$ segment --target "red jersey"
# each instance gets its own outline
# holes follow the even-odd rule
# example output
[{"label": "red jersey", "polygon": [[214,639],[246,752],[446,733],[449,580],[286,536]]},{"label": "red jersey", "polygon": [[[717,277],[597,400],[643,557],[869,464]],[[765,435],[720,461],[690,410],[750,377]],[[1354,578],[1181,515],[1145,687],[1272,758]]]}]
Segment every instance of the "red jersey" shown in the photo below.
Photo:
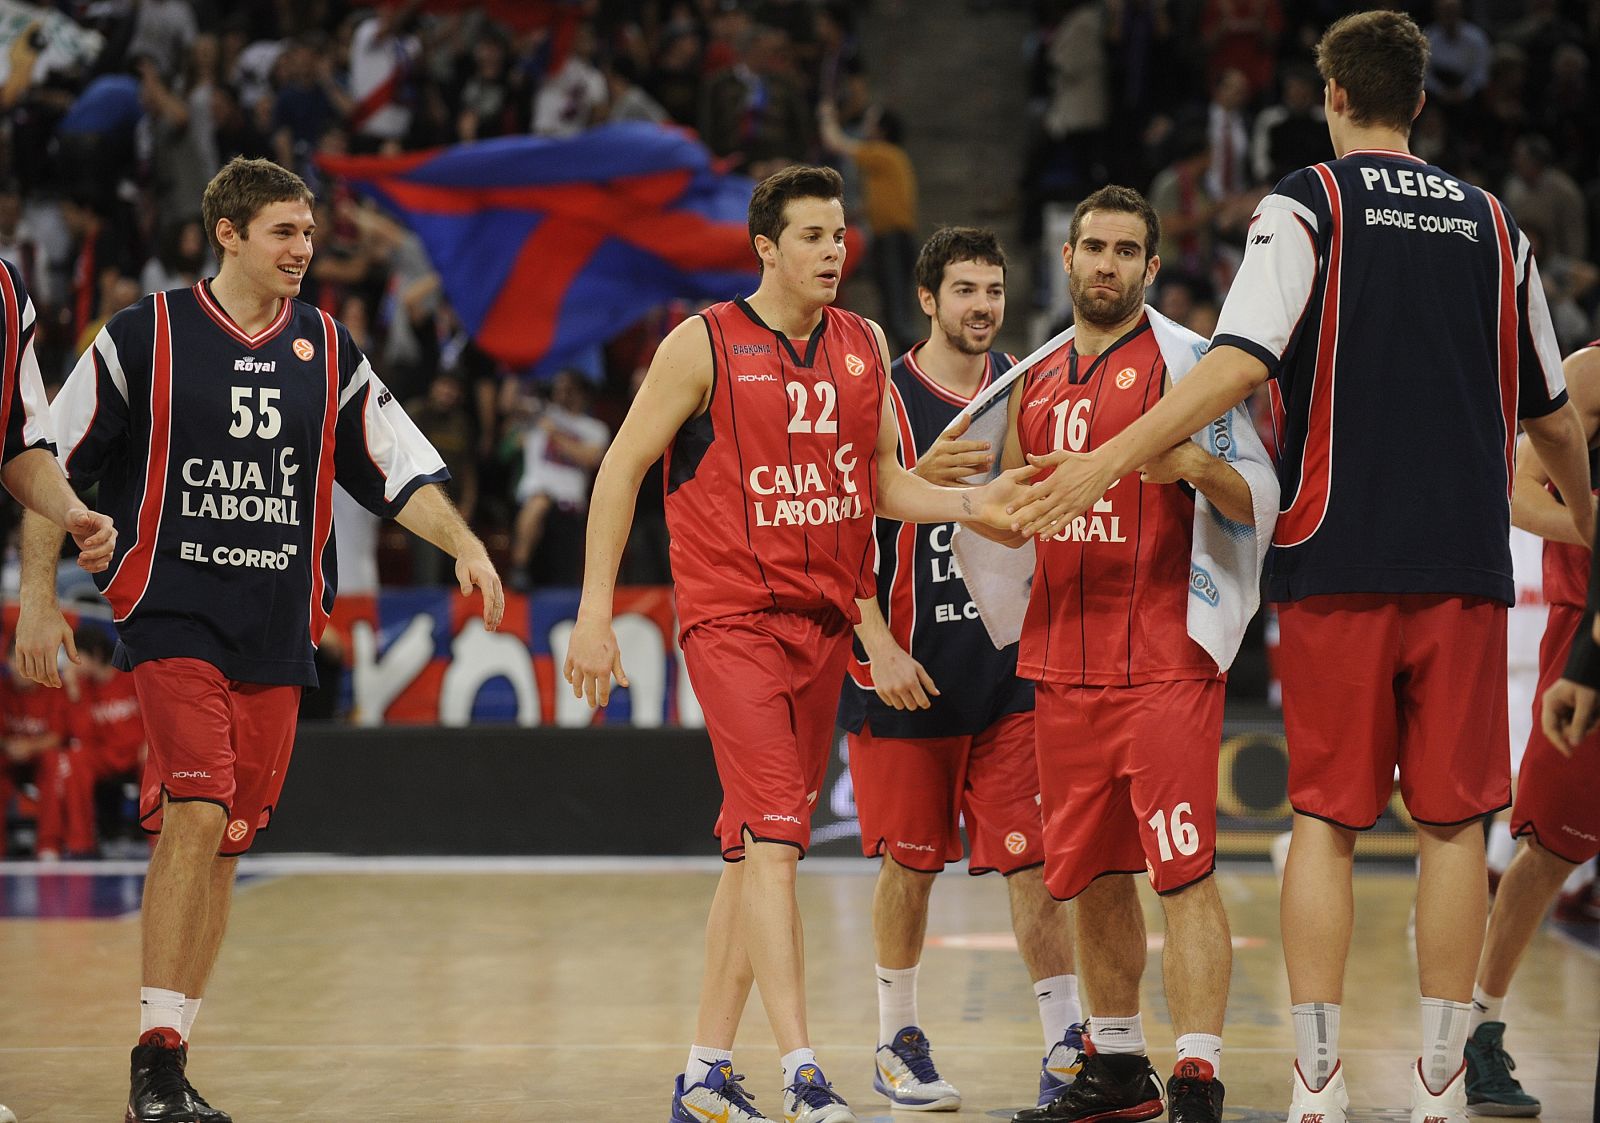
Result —
[{"label": "red jersey", "polygon": [[145,744],[145,731],[132,675],[119,672],[106,682],[83,679],[81,702],[73,708],[74,733],[81,745],[119,771],[129,771],[138,765],[140,748]]},{"label": "red jersey", "polygon": [[666,456],[665,504],[678,615],[682,634],[708,620],[772,608],[806,611],[833,607],[853,623],[860,619],[854,600],[874,594],[871,548],[874,527],[877,441],[887,376],[868,320],[828,306],[808,341],[793,341],[766,325],[743,299],[715,305],[700,313],[710,340],[714,367],[712,397],[707,411],[683,424]]},{"label": "red jersey", "polygon": [[[1186,633],[1195,500],[1186,486],[1143,484],[1136,471],[1114,482],[1101,500],[1055,535],[1036,541],[1036,570],[1021,639],[1018,674],[1062,685],[1101,686],[1130,685],[1217,676],[1218,666]],[[1023,452],[1040,455],[1058,450],[1089,451],[1109,441],[1161,399],[1167,370],[1147,319],[1098,356],[1078,354],[1070,342],[1037,364],[1018,391],[1023,395],[1018,427]]]},{"label": "red jersey", "polygon": [[64,694],[61,690],[21,685],[11,672],[0,673],[0,737],[33,736],[48,733],[56,733],[64,740],[67,734],[69,717]]}]

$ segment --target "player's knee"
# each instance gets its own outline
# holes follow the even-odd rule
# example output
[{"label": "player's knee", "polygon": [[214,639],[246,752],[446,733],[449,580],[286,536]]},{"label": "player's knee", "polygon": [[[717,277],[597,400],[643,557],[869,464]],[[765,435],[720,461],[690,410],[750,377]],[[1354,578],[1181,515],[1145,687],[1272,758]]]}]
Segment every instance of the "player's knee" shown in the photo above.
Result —
[{"label": "player's knee", "polygon": [[902,865],[885,851],[882,861],[880,876],[884,878],[898,883],[909,890],[921,892],[925,894],[931,891],[932,884],[937,875],[937,871],[918,870]]},{"label": "player's knee", "polygon": [[163,812],[162,839],[170,845],[210,847],[213,851],[218,844],[227,821],[227,812],[217,804],[201,800],[167,802]]},{"label": "player's knee", "polygon": [[1572,872],[1578,863],[1574,863],[1555,854],[1547,849],[1534,837],[1529,837],[1524,840],[1522,861],[1528,864],[1530,870],[1538,875],[1541,881],[1552,883],[1559,887]]}]

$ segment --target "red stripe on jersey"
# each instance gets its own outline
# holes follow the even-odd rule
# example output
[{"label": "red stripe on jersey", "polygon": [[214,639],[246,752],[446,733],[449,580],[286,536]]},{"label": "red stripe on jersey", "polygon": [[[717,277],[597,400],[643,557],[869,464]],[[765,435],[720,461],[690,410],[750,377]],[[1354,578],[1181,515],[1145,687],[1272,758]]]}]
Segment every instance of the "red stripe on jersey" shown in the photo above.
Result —
[{"label": "red stripe on jersey", "polygon": [[149,587],[163,510],[170,454],[172,387],[171,329],[166,293],[157,292],[153,304],[154,326],[153,358],[150,397],[150,431],[144,489],[137,518],[134,544],[125,555],[103,592],[112,607],[118,623],[131,616]]},{"label": "red stripe on jersey", "polygon": [[319,644],[330,614],[324,604],[327,584],[324,568],[324,555],[332,529],[332,490],[334,482],[334,454],[339,396],[339,341],[335,323],[326,312],[319,312],[324,327],[325,347],[326,395],[314,506],[312,550],[312,586],[310,602],[311,640],[314,646]]},{"label": "red stripe on jersey", "polygon": [[293,302],[288,299],[281,299],[278,313],[265,329],[254,335],[247,334],[211,296],[207,285],[203,280],[192,287],[203,311],[231,336],[246,347],[256,348],[268,341],[282,330],[289,321]]},{"label": "red stripe on jersey", "polygon": [[1515,250],[1511,243],[1508,224],[1498,200],[1488,192],[1484,193],[1494,219],[1496,237],[1499,253],[1499,271],[1497,346],[1498,373],[1505,438],[1507,493],[1509,499],[1515,462],[1516,416],[1519,371],[1518,354],[1518,335],[1519,313],[1516,297],[1516,273]]},{"label": "red stripe on jersey", "polygon": [[1379,156],[1405,159],[1420,164],[1425,164],[1424,160],[1410,153],[1397,150],[1376,148],[1355,150],[1344,153],[1345,157],[1365,155],[1370,156]]},{"label": "red stripe on jersey", "polygon": [[[891,633],[903,649],[909,651],[916,617],[915,582],[915,566],[916,524],[902,523],[896,538],[896,568],[890,593],[888,625]],[[898,389],[890,378],[886,385],[892,400],[899,433],[902,463],[909,467],[914,466],[919,456],[906,405]]]},{"label": "red stripe on jersey", "polygon": [[1276,380],[1270,380],[1268,384],[1269,418],[1272,430],[1272,453],[1275,461],[1281,460],[1284,448],[1286,417],[1286,409],[1280,388]]},{"label": "red stripe on jersey", "polygon": [[5,462],[5,443],[9,431],[13,398],[20,397],[18,378],[20,360],[21,310],[10,270],[0,263],[0,297],[4,304],[5,349],[0,374],[0,465]]},{"label": "red stripe on jersey", "polygon": [[1332,450],[1343,236],[1342,200],[1336,179],[1324,164],[1314,166],[1328,199],[1331,221],[1326,282],[1308,414],[1308,424],[1298,484],[1293,502],[1280,514],[1274,536],[1274,544],[1285,547],[1300,545],[1316,533],[1327,512],[1331,495]]}]

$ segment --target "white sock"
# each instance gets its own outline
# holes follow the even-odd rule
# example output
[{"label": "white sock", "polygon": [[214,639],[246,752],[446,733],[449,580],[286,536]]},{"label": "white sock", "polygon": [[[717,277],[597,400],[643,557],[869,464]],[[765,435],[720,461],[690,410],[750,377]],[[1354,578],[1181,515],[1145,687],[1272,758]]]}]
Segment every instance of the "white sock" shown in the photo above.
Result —
[{"label": "white sock", "polygon": [[1473,1012],[1468,1031],[1469,1036],[1480,1025],[1488,1021],[1503,1022],[1502,1012],[1505,996],[1491,996],[1480,986],[1475,983],[1473,997]]},{"label": "white sock", "polygon": [[1321,1090],[1338,1064],[1338,1041],[1341,1008],[1339,1004],[1314,1002],[1293,1005],[1291,1011],[1296,1043],[1297,1064],[1307,1087],[1312,1092]]},{"label": "white sock", "polygon": [[180,1030],[183,1038],[186,1042],[190,1039],[193,1025],[198,1016],[203,998],[199,997],[185,997],[181,1018]]},{"label": "white sock", "polygon": [[1424,1081],[1434,1094],[1439,1094],[1461,1067],[1473,1009],[1472,1003],[1462,1003],[1440,998],[1421,997],[1422,1037],[1421,1070]]},{"label": "white sock", "polygon": [[1039,1013],[1044,1036],[1046,1056],[1062,1040],[1068,1027],[1082,1021],[1078,979],[1074,974],[1063,974],[1042,979],[1034,983],[1033,987],[1039,1006]]},{"label": "white sock", "polygon": [[1144,1055],[1147,1049],[1142,1026],[1142,1015],[1136,1014],[1130,1017],[1104,1017],[1093,1014],[1090,1019],[1090,1036],[1096,1053],[1125,1054]]},{"label": "white sock", "polygon": [[1191,1059],[1207,1063],[1211,1067],[1213,1079],[1219,1078],[1222,1043],[1220,1036],[1204,1034],[1192,1033],[1178,1036],[1176,1043],[1178,1060]]},{"label": "white sock", "polygon": [[795,1083],[799,1069],[807,1065],[816,1066],[815,1052],[810,1048],[801,1048],[784,1055],[781,1059],[784,1087],[787,1088]]},{"label": "white sock", "polygon": [[1083,1006],[1078,999],[1078,977],[1073,974],[1055,974],[1034,984],[1034,997],[1038,999],[1038,1022],[1045,1031],[1045,1057],[1067,1034],[1067,1026],[1083,1020]]},{"label": "white sock", "polygon": [[684,1081],[685,1089],[704,1082],[709,1073],[719,1064],[732,1059],[732,1052],[699,1045],[692,1045],[684,1071]]},{"label": "white sock", "polygon": [[140,992],[141,1036],[152,1029],[170,1028],[182,1036],[181,1027],[185,998],[180,992],[158,988],[142,987]]},{"label": "white sock", "polygon": [[905,969],[892,969],[876,966],[879,1024],[878,1045],[882,1046],[890,1041],[903,1028],[919,1025],[917,1010],[917,982],[919,964]]}]

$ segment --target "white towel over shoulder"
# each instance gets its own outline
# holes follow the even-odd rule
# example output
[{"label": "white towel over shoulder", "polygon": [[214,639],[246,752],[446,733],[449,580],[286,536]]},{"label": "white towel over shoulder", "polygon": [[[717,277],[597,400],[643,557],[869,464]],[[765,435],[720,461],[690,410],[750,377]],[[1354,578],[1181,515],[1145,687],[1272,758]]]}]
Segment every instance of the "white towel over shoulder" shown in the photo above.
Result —
[{"label": "white towel over shoulder", "polygon": [[[1245,407],[1241,404],[1191,438],[1204,449],[1232,464],[1249,486],[1255,518],[1253,527],[1226,518],[1202,495],[1196,496],[1187,631],[1224,672],[1237,654],[1246,626],[1259,607],[1261,574],[1279,510],[1279,485],[1273,463],[1257,434]],[[1034,544],[1011,550],[958,527],[951,545],[992,641],[1000,648],[1018,641],[1035,570]],[[1012,384],[1032,366],[1072,338],[1071,327],[1021,361],[961,412],[971,423],[963,438],[989,441],[992,448],[1002,449],[1006,438],[1007,398]],[[1146,311],[1169,374],[1175,384],[1192,369],[1207,347],[1204,339],[1147,306]]]}]

